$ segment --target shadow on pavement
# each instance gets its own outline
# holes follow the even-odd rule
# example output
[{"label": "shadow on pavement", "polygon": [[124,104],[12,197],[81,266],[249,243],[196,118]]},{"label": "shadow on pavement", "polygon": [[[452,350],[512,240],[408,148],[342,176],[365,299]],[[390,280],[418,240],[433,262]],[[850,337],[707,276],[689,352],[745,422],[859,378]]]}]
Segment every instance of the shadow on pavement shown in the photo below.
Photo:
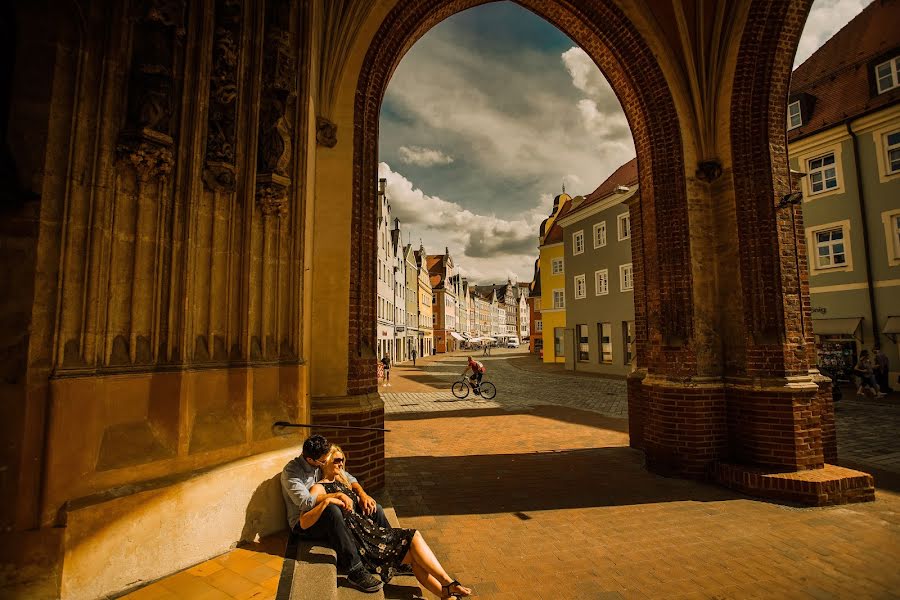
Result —
[{"label": "shadow on pavement", "polygon": [[628,432],[628,419],[605,416],[593,411],[550,405],[537,405],[527,409],[506,410],[494,407],[481,409],[476,408],[455,410],[395,413],[388,414],[385,418],[386,422],[395,421],[425,420],[430,419],[447,418],[524,415],[528,415],[555,420],[571,424],[589,426],[624,433]]},{"label": "shadow on pavement", "polygon": [[386,468],[394,506],[400,518],[423,516],[504,513],[526,513],[533,511],[644,504],[683,501],[709,502],[741,499],[746,497],[714,485],[657,476],[645,470],[643,453],[626,447],[611,447],[519,454],[504,454],[455,457],[416,456],[386,459]]}]

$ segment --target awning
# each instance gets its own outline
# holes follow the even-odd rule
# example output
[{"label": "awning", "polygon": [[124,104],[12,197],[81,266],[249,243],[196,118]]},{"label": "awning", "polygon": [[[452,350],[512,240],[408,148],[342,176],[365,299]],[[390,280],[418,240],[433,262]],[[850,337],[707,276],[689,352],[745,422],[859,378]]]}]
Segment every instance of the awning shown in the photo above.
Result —
[{"label": "awning", "polygon": [[900,316],[889,316],[883,329],[881,333],[888,334],[900,334]]},{"label": "awning", "polygon": [[859,330],[862,319],[861,317],[853,317],[851,318],[817,319],[813,319],[813,328],[815,335],[845,335],[855,337],[858,330]]},{"label": "awning", "polygon": [[450,335],[454,338],[460,341],[466,341],[464,340],[466,339],[456,332],[450,332]]}]

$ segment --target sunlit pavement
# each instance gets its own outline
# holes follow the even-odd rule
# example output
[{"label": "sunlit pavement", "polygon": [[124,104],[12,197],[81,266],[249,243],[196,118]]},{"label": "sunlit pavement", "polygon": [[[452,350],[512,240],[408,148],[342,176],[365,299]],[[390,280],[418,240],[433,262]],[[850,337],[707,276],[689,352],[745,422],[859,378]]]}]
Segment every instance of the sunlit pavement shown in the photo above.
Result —
[{"label": "sunlit pavement", "polygon": [[[495,350],[491,357],[481,357],[499,391],[494,400],[455,399],[448,388],[465,366],[465,354],[443,355],[393,367],[391,386],[380,386],[387,414],[387,491],[380,496],[391,501],[404,526],[420,529],[450,573],[475,589],[477,598],[538,600],[648,598],[767,599],[900,598],[900,441],[900,403],[893,397],[877,401],[858,400],[849,393],[835,406],[842,462],[876,473],[877,502],[826,508],[799,508],[754,500],[719,487],[652,475],[643,468],[643,454],[628,447],[625,382],[566,372],[558,365],[546,366],[522,351]],[[287,536],[283,533],[246,546],[164,579],[125,597],[131,600],[229,600],[277,598]],[[366,594],[344,591],[362,599]]]},{"label": "sunlit pavement", "polygon": [[[451,573],[486,598],[900,598],[900,498],[893,483],[879,488],[875,503],[809,509],[758,501],[718,487],[652,475],[642,467],[643,454],[628,448],[624,382],[561,373],[519,353],[501,351],[483,359],[499,393],[493,401],[453,401],[448,388],[464,367],[464,356],[438,356],[419,363],[417,369],[394,369],[392,386],[380,388],[387,408],[387,487],[402,524],[421,530]],[[869,458],[897,451],[896,437],[856,435],[846,427],[865,427],[874,419],[897,432],[897,406],[882,403],[871,417],[854,399],[837,405],[839,432],[858,460],[865,453],[855,440],[865,439]],[[883,466],[889,475],[893,466],[889,459]]]}]

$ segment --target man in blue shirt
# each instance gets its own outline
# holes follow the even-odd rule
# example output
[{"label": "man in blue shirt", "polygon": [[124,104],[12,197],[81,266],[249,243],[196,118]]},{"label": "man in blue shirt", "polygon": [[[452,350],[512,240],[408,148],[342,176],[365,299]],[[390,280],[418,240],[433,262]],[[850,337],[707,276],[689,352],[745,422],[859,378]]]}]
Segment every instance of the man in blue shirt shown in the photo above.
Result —
[{"label": "man in blue shirt", "polygon": [[[337,498],[342,502],[344,510],[353,510],[353,500],[344,493],[311,495],[309,491],[322,476],[323,461],[330,448],[330,444],[322,435],[313,435],[304,442],[301,455],[291,460],[284,468],[281,475],[282,490],[287,512],[289,525],[292,531],[308,539],[326,541],[337,553],[338,568],[345,570],[348,582],[364,592],[375,592],[383,588],[383,582],[365,569],[360,558],[358,548],[346,526],[341,508],[334,504],[328,506],[314,525],[304,530],[299,522],[302,515],[330,497]],[[390,527],[382,508],[373,498],[366,493],[355,477],[345,472],[353,490],[359,497],[363,514],[371,515],[376,524],[386,528]]]}]

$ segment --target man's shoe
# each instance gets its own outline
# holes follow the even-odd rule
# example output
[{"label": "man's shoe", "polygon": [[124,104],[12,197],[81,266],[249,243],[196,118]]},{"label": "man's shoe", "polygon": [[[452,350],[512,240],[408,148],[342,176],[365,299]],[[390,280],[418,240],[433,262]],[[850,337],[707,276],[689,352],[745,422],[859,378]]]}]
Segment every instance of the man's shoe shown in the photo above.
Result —
[{"label": "man's shoe", "polygon": [[382,581],[374,576],[361,566],[347,573],[346,578],[348,584],[353,587],[361,591],[368,593],[373,593],[382,589],[384,585]]}]

